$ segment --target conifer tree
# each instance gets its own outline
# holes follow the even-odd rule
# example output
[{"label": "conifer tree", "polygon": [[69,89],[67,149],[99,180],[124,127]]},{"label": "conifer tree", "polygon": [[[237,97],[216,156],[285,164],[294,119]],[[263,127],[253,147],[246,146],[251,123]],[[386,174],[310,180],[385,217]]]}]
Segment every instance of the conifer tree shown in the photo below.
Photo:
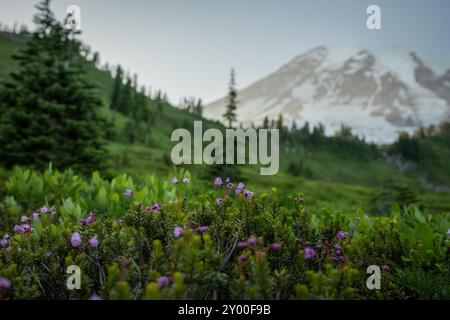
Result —
[{"label": "conifer tree", "polygon": [[102,103],[93,91],[94,87],[85,79],[87,61],[80,56],[81,43],[77,38],[79,31],[65,27],[67,20],[63,22],[57,21],[49,6],[49,0],[45,0],[36,6],[38,12],[34,18],[37,27],[21,51],[14,57],[19,65],[18,70],[11,74],[11,80],[6,83],[0,97],[0,159],[8,166],[18,164],[43,168],[51,161],[58,168],[72,167],[86,172],[99,167],[101,159],[105,157],[103,146],[103,135],[104,121],[97,112]]},{"label": "conifer tree", "polygon": [[269,129],[270,127],[269,120],[267,116],[265,116],[263,120],[262,127],[264,129]]},{"label": "conifer tree", "polygon": [[134,94],[135,90],[134,90],[131,77],[128,76],[125,84],[122,88],[122,90],[118,105],[118,111],[126,115],[130,115],[133,111],[134,105],[135,105],[134,100]]},{"label": "conifer tree", "polygon": [[228,122],[228,127],[232,128],[232,123],[237,120],[236,116],[237,102],[237,95],[238,95],[237,91],[235,87],[236,86],[235,79],[235,74],[234,69],[231,69],[230,77],[229,90],[227,100],[226,111],[224,115],[223,116]]},{"label": "conifer tree", "polygon": [[310,130],[309,123],[310,122],[306,121],[300,131],[302,135],[306,136],[306,137],[310,135]]},{"label": "conifer tree", "polygon": [[197,101],[196,105],[195,106],[195,110],[194,108],[195,112],[193,112],[197,115],[201,117],[203,113],[202,99],[200,97]]},{"label": "conifer tree", "polygon": [[92,63],[96,68],[100,63],[100,56],[98,52],[94,52],[92,59]]},{"label": "conifer tree", "polygon": [[111,99],[110,108],[113,110],[118,110],[120,109],[119,104],[121,102],[121,98],[123,83],[123,70],[119,64],[116,69],[115,79],[114,80]]},{"label": "conifer tree", "polygon": [[279,116],[276,122],[275,127],[275,128],[281,130],[279,131],[283,131],[284,127],[284,121],[282,115],[283,114],[279,114]]}]

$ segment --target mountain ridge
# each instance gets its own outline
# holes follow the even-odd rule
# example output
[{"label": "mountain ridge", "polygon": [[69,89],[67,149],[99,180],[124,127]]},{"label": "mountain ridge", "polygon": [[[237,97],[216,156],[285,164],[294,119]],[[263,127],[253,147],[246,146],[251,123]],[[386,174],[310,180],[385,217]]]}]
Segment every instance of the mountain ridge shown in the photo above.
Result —
[{"label": "mountain ridge", "polygon": [[[352,128],[354,133],[376,143],[391,143],[396,139],[399,132],[404,131],[412,133],[419,127],[450,120],[450,70],[443,74],[438,74],[436,68],[430,66],[416,53],[397,49],[393,50],[370,50],[355,46],[319,46],[293,58],[274,72],[241,90],[239,95],[238,118],[244,125],[261,124],[264,118],[276,119],[281,113],[288,125],[295,121],[298,126],[308,121],[312,125],[324,124],[328,135],[332,135],[344,124]],[[204,110],[205,117],[221,120],[225,104],[223,98],[208,104]]]}]

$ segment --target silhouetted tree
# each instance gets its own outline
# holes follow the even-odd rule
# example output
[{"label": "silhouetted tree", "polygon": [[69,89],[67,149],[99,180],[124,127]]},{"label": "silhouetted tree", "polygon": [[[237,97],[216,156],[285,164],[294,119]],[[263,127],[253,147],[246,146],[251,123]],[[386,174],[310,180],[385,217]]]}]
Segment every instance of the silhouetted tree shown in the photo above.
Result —
[{"label": "silhouetted tree", "polygon": [[237,91],[235,87],[236,86],[235,79],[235,74],[234,69],[231,69],[230,76],[229,90],[227,100],[226,111],[224,115],[223,116],[228,122],[228,127],[232,128],[232,123],[238,119],[236,119],[237,99],[237,95],[238,95]]}]

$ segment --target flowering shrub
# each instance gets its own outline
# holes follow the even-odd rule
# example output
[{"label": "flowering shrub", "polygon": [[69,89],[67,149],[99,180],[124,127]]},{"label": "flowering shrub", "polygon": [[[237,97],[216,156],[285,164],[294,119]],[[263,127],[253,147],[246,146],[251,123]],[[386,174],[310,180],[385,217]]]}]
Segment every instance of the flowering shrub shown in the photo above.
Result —
[{"label": "flowering shrub", "polygon": [[[294,194],[289,205],[281,206],[274,190],[265,194],[255,194],[243,184],[226,177],[219,177],[211,182],[211,191],[194,197],[190,192],[197,182],[186,173],[163,180],[151,176],[140,186],[124,175],[107,182],[95,172],[90,179],[78,178],[70,170],[62,173],[49,169],[43,175],[16,167],[3,187],[0,205],[0,298],[7,299],[315,299],[382,299],[433,298],[450,299],[450,230],[450,214],[427,215],[413,207],[395,211],[389,217],[372,217],[362,214],[348,215],[332,212],[309,212],[308,199],[301,194]],[[374,264],[381,268],[381,290],[368,290],[366,268]],[[78,265],[81,271],[81,289],[69,290],[66,285],[67,269],[71,265]]]}]

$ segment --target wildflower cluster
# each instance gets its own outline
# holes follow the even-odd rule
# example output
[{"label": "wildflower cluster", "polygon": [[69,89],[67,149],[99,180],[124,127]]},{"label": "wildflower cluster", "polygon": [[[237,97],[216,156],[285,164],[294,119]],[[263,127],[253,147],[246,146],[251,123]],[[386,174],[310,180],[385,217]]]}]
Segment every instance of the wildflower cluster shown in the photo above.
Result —
[{"label": "wildflower cluster", "polygon": [[[125,176],[109,182],[95,175],[89,180],[82,180],[65,174],[53,173],[42,184],[47,193],[42,196],[30,189],[31,183],[18,185],[19,178],[4,191],[6,197],[0,200],[0,211],[13,222],[0,228],[0,299],[36,298],[55,299],[312,299],[373,299],[450,298],[449,285],[450,214],[424,215],[414,207],[383,217],[371,217],[362,213],[345,215],[329,210],[309,212],[303,195],[293,195],[288,205],[279,203],[275,194],[259,193],[257,197],[242,183],[235,183],[229,178],[215,177],[209,193],[186,197],[187,186],[195,188],[195,184],[187,177],[162,180],[151,178],[148,184],[138,185]],[[366,270],[369,265],[379,265],[383,273],[382,290],[370,291],[365,285],[367,278]],[[69,290],[65,287],[66,267],[75,264],[82,270],[82,290]],[[52,190],[52,183],[64,178],[65,184],[57,183]],[[49,201],[53,206],[42,206]]]}]

